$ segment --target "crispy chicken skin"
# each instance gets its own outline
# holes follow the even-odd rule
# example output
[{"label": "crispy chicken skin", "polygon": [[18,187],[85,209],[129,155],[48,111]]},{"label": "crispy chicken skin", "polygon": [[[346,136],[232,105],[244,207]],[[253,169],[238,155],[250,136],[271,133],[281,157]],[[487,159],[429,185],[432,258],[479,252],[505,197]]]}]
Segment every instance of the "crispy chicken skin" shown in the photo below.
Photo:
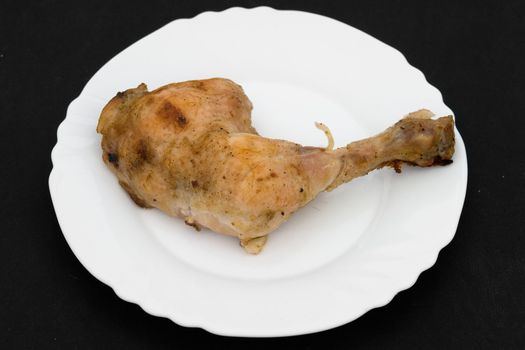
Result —
[{"label": "crispy chicken skin", "polygon": [[168,84],[149,93],[145,84],[119,93],[109,101],[102,111],[97,128],[102,135],[103,160],[135,202],[142,207],[155,207],[171,215],[183,218],[187,224],[198,229],[202,226],[217,232],[238,237],[248,253],[257,253],[263,246],[267,235],[288,219],[295,211],[305,205],[323,191],[329,191],[342,184],[386,165],[393,166],[398,172],[402,162],[420,166],[449,164],[454,151],[454,123],[451,115],[432,121],[432,113],[424,109],[410,114],[382,133],[335,150],[303,146],[288,141],[271,139],[259,136],[251,124],[252,105],[240,86],[227,79],[212,79]]}]

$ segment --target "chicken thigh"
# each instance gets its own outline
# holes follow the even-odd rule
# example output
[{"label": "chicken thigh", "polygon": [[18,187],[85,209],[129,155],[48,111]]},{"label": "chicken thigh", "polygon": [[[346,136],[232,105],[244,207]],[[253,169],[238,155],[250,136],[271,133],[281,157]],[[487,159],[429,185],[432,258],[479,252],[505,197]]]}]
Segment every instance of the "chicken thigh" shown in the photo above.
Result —
[{"label": "chicken thigh", "polygon": [[[183,218],[187,224],[196,228],[205,227],[217,232],[238,237],[248,253],[257,253],[263,246],[267,235],[286,221],[293,213],[316,197],[319,192],[331,190],[342,184],[383,166],[392,166],[399,172],[402,163],[426,167],[450,163],[454,150],[454,124],[452,115],[433,120],[431,111],[421,110],[410,114],[385,131],[373,137],[351,143],[339,149],[331,150],[333,142],[326,148],[304,146],[291,142],[259,136],[251,123],[252,105],[240,86],[227,79],[216,78],[170,84],[149,92],[145,84],[119,93],[102,109],[97,129],[102,135],[103,160],[136,204],[142,207],[155,207],[172,216]],[[332,139],[326,127],[319,125],[326,133]]]}]

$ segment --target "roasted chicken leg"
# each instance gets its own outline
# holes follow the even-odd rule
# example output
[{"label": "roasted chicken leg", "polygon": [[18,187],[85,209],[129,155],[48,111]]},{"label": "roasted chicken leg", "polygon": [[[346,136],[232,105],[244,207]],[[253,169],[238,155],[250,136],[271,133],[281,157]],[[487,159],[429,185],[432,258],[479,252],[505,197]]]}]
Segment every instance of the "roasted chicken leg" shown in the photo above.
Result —
[{"label": "roasted chicken leg", "polygon": [[385,166],[393,166],[399,173],[402,162],[423,167],[450,164],[454,149],[454,124],[452,115],[433,120],[431,111],[421,110],[410,114],[385,131],[373,137],[351,143],[344,147],[337,149],[302,146],[296,143],[259,136],[251,124],[252,105],[240,86],[229,80],[217,78],[170,84],[149,92],[145,84],[119,93],[102,109],[97,129],[102,135],[103,160],[136,204],[142,207],[155,207],[173,216],[183,218],[187,224],[196,228],[205,227],[217,232],[238,237],[248,253],[257,253],[264,244],[267,235],[288,219],[293,213],[316,197],[319,192],[332,190],[341,184]]}]

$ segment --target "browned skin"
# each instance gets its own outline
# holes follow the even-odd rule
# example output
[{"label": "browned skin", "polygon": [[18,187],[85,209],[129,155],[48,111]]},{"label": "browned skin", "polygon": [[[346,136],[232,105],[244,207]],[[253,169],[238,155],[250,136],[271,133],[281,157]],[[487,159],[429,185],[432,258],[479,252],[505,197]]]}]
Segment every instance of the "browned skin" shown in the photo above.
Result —
[{"label": "browned skin", "polygon": [[116,95],[103,109],[96,130],[102,134],[103,160],[116,175],[121,185],[138,205],[145,207],[155,207],[171,215],[183,218],[187,224],[198,228],[203,225],[217,232],[238,237],[248,252],[257,253],[264,244],[265,236],[287,220],[295,211],[308,203],[320,192],[333,189],[341,184],[388,164],[399,171],[402,162],[423,167],[450,163],[454,150],[454,122],[451,116],[431,120],[431,112],[423,110],[410,114],[379,135],[351,143],[344,147],[331,151],[316,147],[304,147],[296,143],[260,137],[251,125],[252,105],[240,86],[228,79],[213,79],[170,84],[149,93],[145,84]]}]

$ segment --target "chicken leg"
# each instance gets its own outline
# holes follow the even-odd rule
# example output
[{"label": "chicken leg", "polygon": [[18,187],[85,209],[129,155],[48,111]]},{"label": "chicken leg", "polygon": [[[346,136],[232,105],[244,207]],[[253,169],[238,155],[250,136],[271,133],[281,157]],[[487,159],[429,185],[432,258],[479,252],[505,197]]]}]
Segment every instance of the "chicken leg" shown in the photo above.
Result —
[{"label": "chicken leg", "polygon": [[392,166],[399,173],[402,163],[425,167],[450,163],[454,150],[454,123],[452,115],[433,120],[431,111],[421,110],[410,114],[385,131],[373,137],[351,143],[344,147],[337,149],[302,146],[296,143],[259,136],[251,124],[252,105],[240,86],[229,80],[217,78],[170,84],[149,92],[144,84],[117,94],[102,110],[97,128],[102,137],[103,160],[136,204],[142,207],[155,207],[172,216],[183,218],[187,224],[199,229],[205,227],[217,232],[238,237],[248,253],[257,253],[263,246],[267,235],[287,220],[293,213],[316,197],[319,192],[332,190],[341,184],[385,166]]}]

